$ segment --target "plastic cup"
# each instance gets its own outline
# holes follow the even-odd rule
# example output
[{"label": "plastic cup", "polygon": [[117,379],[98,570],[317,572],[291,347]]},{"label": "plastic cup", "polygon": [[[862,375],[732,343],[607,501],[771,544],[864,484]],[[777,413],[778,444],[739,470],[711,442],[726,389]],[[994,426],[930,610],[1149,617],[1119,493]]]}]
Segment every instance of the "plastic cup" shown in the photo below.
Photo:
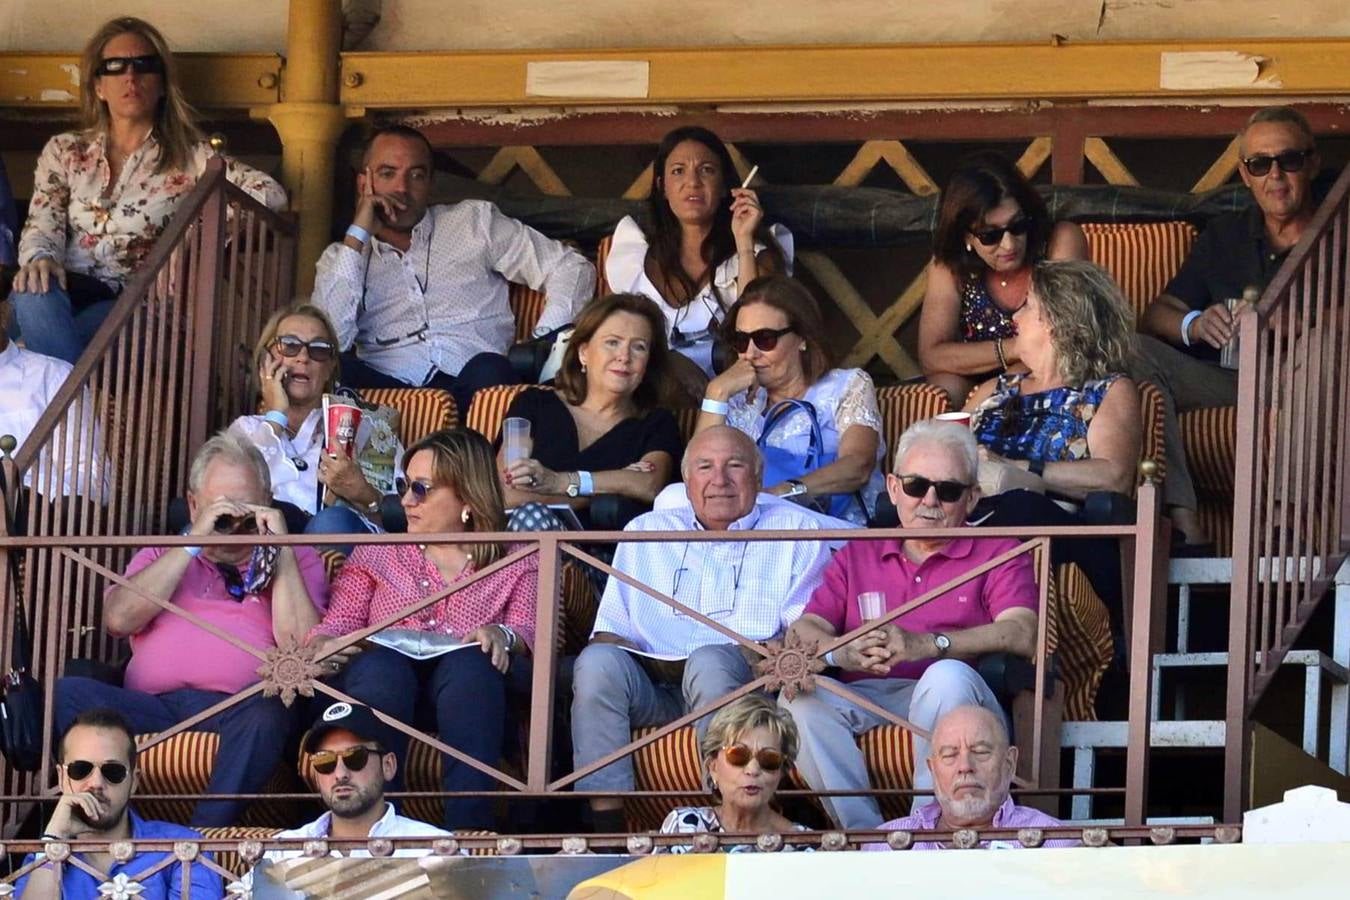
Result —
[{"label": "plastic cup", "polygon": [[508,466],[522,459],[530,458],[532,451],[532,445],[531,424],[529,420],[518,417],[505,418],[503,425],[503,442],[504,462]]},{"label": "plastic cup", "polygon": [[327,407],[327,448],[330,453],[343,452],[350,459],[354,454],[356,437],[362,417],[362,410],[354,405],[343,403],[329,403]]},{"label": "plastic cup", "polygon": [[[1238,369],[1239,351],[1239,336],[1235,326],[1232,338],[1219,350],[1219,366],[1226,369],[1233,370]],[[1226,298],[1224,302],[1227,309],[1236,324],[1234,313],[1241,299],[1237,298]]]},{"label": "plastic cup", "polygon": [[970,413],[958,411],[959,412],[950,412],[938,414],[935,418],[939,421],[955,423],[969,428],[971,417]]},{"label": "plastic cup", "polygon": [[861,618],[866,623],[880,618],[885,613],[885,593],[878,591],[870,591],[858,594],[857,599]]}]

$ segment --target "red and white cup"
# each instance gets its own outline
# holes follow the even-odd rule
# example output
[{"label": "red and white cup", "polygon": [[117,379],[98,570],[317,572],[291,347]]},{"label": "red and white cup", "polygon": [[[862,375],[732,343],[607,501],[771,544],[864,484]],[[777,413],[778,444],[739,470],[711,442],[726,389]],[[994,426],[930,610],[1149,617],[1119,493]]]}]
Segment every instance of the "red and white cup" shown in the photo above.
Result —
[{"label": "red and white cup", "polygon": [[939,414],[935,417],[938,421],[949,422],[967,427],[970,427],[971,414],[963,411],[949,412]]},{"label": "red and white cup", "polygon": [[330,454],[343,453],[350,459],[354,456],[356,437],[362,417],[362,410],[357,406],[345,403],[328,403],[326,413],[327,449]]}]

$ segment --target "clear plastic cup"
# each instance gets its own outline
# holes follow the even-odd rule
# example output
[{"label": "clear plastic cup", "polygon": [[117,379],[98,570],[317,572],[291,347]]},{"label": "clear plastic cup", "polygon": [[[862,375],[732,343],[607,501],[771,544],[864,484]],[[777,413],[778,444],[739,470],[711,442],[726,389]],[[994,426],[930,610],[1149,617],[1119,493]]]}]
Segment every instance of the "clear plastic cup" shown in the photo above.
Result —
[{"label": "clear plastic cup", "polygon": [[880,618],[885,613],[885,593],[878,591],[870,591],[858,594],[857,599],[860,615],[864,622],[873,621]]},{"label": "clear plastic cup", "polygon": [[503,425],[503,442],[504,462],[508,466],[522,459],[530,458],[532,451],[532,445],[531,424],[529,420],[517,417],[505,418]]}]

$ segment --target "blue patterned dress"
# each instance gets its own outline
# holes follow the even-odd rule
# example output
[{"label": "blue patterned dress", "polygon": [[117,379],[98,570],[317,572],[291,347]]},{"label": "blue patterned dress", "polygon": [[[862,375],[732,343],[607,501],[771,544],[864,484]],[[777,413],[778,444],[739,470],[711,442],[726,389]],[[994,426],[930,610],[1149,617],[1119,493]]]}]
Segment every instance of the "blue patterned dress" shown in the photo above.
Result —
[{"label": "blue patterned dress", "polygon": [[1006,373],[1000,376],[995,391],[973,411],[971,426],[979,445],[1008,459],[1021,460],[1063,461],[1090,458],[1087,436],[1090,423],[1111,385],[1123,375],[1115,374],[1085,383],[1081,388],[1066,386],[1031,394],[1022,394],[1020,385],[1027,373]]}]

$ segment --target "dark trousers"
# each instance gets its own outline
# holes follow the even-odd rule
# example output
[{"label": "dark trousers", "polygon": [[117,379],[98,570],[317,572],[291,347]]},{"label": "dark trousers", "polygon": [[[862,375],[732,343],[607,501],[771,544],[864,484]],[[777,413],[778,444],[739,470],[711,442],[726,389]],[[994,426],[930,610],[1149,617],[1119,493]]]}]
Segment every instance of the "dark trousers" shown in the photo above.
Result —
[{"label": "dark trousers", "polygon": [[[279,765],[296,719],[295,708],[289,710],[277,699],[253,695],[195,727],[220,734],[220,743],[207,788],[207,794],[260,793]],[[116,686],[87,677],[66,677],[58,680],[55,687],[55,733],[62,734],[82,711],[97,708],[110,708],[124,714],[136,734],[161,732],[227,698],[227,693],[183,688],[157,695]],[[198,803],[190,825],[201,828],[237,825],[246,803],[238,800],[202,801]]]},{"label": "dark trousers", "polygon": [[[473,647],[428,660],[414,660],[388,648],[376,646],[361,652],[335,680],[339,689],[402,722],[436,732],[442,742],[479,761],[495,767],[500,762],[506,726],[508,682],[529,684],[529,660],[514,655],[510,671],[505,676],[491,666],[488,655]],[[493,801],[491,797],[448,799],[444,802],[446,828],[493,828]],[[496,783],[493,778],[447,755],[442,758],[442,791],[491,791]],[[398,731],[390,748],[399,757],[399,770],[387,790],[403,790],[408,737]]]},{"label": "dark trousers", "polygon": [[438,371],[426,385],[412,385],[377,370],[362,361],[352,351],[341,355],[341,381],[344,386],[359,388],[389,388],[430,387],[449,391],[455,399],[460,424],[465,422],[474,394],[484,387],[520,384],[520,379],[505,355],[485,352],[472,357],[455,376]]}]

